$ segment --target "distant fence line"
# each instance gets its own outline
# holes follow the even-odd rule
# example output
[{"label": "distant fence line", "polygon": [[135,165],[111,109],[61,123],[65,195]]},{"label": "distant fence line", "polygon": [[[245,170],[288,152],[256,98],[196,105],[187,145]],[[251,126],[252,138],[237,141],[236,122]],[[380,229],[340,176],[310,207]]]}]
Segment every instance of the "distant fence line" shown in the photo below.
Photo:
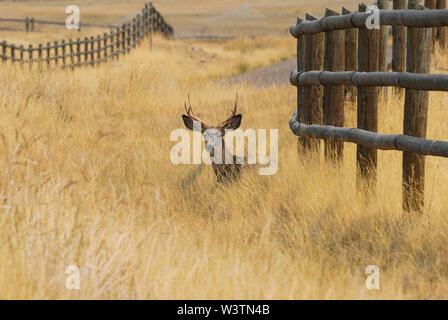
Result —
[{"label": "distant fence line", "polygon": [[[297,23],[290,28],[290,33],[297,38],[297,70],[291,71],[290,83],[298,88],[297,108],[290,122],[291,131],[299,137],[304,150],[316,150],[320,147],[318,139],[324,139],[326,160],[342,161],[344,142],[357,143],[358,179],[374,186],[376,182],[377,160],[377,149],[403,151],[403,208],[407,211],[413,210],[420,211],[423,207],[424,199],[425,155],[448,157],[448,142],[426,139],[428,106],[428,91],[448,91],[448,74],[430,74],[431,55],[437,45],[443,50],[448,49],[447,29],[448,23],[448,12],[445,0],[434,1],[430,0],[424,1],[427,8],[419,5],[417,0],[410,0],[406,11],[406,0],[393,0],[393,10],[383,10],[391,7],[388,0],[379,0],[380,30],[366,28],[366,20],[372,13],[366,13],[367,5],[361,4],[358,12],[353,13],[343,7],[342,15],[327,8],[324,18],[319,19],[307,13],[305,20],[298,18]],[[405,89],[404,128],[402,135],[390,135],[378,134],[378,105],[379,87],[390,86]],[[357,99],[357,128],[344,128],[344,108],[346,98]],[[392,72],[387,72],[389,68],[385,62],[388,48],[388,25],[393,25]]]},{"label": "distant fence line", "polygon": [[13,44],[9,44],[5,41],[0,43],[0,59],[4,62],[27,64],[31,66],[35,64],[41,69],[44,65],[48,68],[54,67],[71,68],[87,65],[93,65],[101,63],[114,58],[118,58],[139,44],[144,37],[149,35],[152,39],[153,32],[158,32],[167,37],[174,36],[173,28],[167,24],[162,15],[149,2],[142,10],[130,23],[124,23],[121,27],[93,38],[93,36],[82,39],[56,41],[52,44],[48,43],[45,45],[40,44],[36,46],[30,44],[27,49],[22,45],[18,46]]},{"label": "distant fence line", "polygon": [[[29,17],[24,18],[26,19],[8,18],[0,18],[0,22],[13,22],[24,23],[25,25],[25,30],[28,31],[34,31],[36,23],[37,24],[56,25],[61,26],[65,26],[66,24],[65,22],[61,22],[44,20],[36,19],[33,17],[29,18]],[[99,28],[112,29],[117,27],[114,25],[102,25],[86,23],[80,23],[80,28],[77,30],[80,31],[82,26],[83,27],[90,27]]]}]

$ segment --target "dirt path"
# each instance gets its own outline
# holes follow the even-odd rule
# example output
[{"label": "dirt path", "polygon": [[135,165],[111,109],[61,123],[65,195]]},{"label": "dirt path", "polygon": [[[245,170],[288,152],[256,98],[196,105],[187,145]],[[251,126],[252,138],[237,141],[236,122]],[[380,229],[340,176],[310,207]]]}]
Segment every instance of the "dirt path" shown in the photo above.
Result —
[{"label": "dirt path", "polygon": [[[269,87],[273,85],[280,86],[287,86],[291,85],[289,79],[290,71],[296,68],[296,59],[295,57],[272,65],[229,77],[221,81],[226,84],[249,84],[254,85],[261,88]],[[392,48],[389,47],[387,54],[388,63],[391,64],[392,62]]]},{"label": "dirt path", "polygon": [[266,67],[257,69],[244,73],[232,76],[223,80],[223,83],[230,84],[245,84],[245,83],[258,86],[259,87],[268,87],[273,85],[280,86],[286,86],[290,85],[289,78],[290,73],[292,69],[296,68],[296,58],[292,58]]}]

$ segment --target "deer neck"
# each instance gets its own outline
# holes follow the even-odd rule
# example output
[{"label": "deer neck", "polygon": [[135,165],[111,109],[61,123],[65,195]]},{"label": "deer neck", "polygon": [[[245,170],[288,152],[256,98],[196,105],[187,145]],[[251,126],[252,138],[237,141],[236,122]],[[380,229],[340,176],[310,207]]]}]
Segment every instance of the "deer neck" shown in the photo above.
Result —
[{"label": "deer neck", "polygon": [[[213,159],[215,157],[215,153],[214,149],[210,152],[210,156],[212,159],[212,164],[213,166],[220,165],[230,165],[235,164],[235,157],[231,151],[226,148],[225,143],[223,138],[222,140],[222,151],[220,156],[222,157],[221,161],[216,163],[215,162]],[[232,164],[226,164],[225,158],[226,160],[226,154],[228,158],[233,159],[232,162]]]}]

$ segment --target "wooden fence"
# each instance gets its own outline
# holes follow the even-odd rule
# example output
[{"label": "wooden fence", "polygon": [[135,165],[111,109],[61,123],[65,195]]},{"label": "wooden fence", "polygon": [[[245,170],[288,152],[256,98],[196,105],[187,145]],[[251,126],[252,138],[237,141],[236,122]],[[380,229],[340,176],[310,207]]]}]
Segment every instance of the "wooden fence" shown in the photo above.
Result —
[{"label": "wooden fence", "polygon": [[73,68],[86,65],[93,65],[101,63],[120,56],[138,45],[145,36],[152,36],[152,32],[158,32],[165,36],[169,37],[173,35],[173,28],[167,24],[162,15],[149,2],[143,9],[130,23],[124,23],[121,27],[104,34],[88,38],[64,41],[51,43],[44,45],[40,44],[36,46],[30,44],[28,48],[6,43],[6,41],[0,42],[0,58],[3,62],[27,64],[31,67],[36,64],[39,68],[45,67],[50,68],[58,67],[67,68]]},{"label": "wooden fence", "polygon": [[[290,122],[291,131],[299,137],[304,150],[317,149],[321,138],[325,141],[325,158],[336,162],[342,159],[344,142],[351,142],[357,144],[358,181],[366,181],[372,186],[376,185],[377,149],[403,151],[403,209],[419,211],[423,209],[424,199],[425,155],[448,157],[448,142],[426,139],[428,104],[428,91],[448,91],[448,74],[430,74],[431,54],[436,46],[447,50],[448,12],[445,1],[426,1],[426,5],[438,10],[431,10],[418,4],[417,0],[410,0],[406,9],[404,0],[393,0],[393,10],[379,10],[381,29],[368,29],[365,23],[372,12],[366,12],[367,6],[361,3],[358,13],[342,9],[342,15],[327,8],[324,18],[318,19],[308,13],[305,21],[299,18],[297,24],[290,27],[290,33],[297,38],[297,69],[291,72],[290,82],[298,88],[297,110]],[[378,105],[379,87],[405,88],[404,126],[403,135],[392,135],[378,134]],[[344,114],[345,100],[356,94],[357,102],[357,128],[344,128]],[[389,26],[393,26],[392,72],[387,72],[388,32],[382,31]],[[379,1],[380,7],[389,8],[388,0]]]},{"label": "wooden fence", "polygon": [[[0,22],[10,22],[23,23],[26,31],[34,31],[37,24],[53,25],[62,26],[66,27],[66,22],[51,21],[45,20],[36,19],[33,17],[26,17],[25,19],[9,18],[0,18]],[[81,25],[81,22],[80,24],[80,28],[77,30],[80,31],[82,26],[83,27],[89,27],[100,28],[111,29],[116,28],[116,26],[110,25],[104,25],[92,24],[86,23]]]}]

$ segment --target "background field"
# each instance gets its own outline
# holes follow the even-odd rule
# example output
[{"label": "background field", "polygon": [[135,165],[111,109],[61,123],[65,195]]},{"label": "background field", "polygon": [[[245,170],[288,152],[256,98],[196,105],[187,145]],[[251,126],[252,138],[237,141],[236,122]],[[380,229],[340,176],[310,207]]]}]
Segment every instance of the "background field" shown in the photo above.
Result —
[{"label": "background field", "polygon": [[[298,155],[296,140],[287,125],[296,104],[296,90],[291,87],[260,88],[244,85],[223,86],[218,79],[281,60],[294,54],[295,41],[282,33],[303,9],[300,1],[247,2],[255,7],[258,2],[280,12],[253,34],[227,41],[174,40],[155,39],[152,52],[146,42],[123,59],[93,68],[65,71],[41,72],[0,65],[0,215],[0,298],[41,298],[150,299],[173,298],[199,299],[400,298],[448,298],[448,159],[427,157],[426,210],[422,215],[401,212],[401,153],[379,151],[379,176],[377,194],[369,199],[361,198],[356,188],[355,145],[345,144],[345,161],[339,168],[324,162],[321,156]],[[171,131],[182,126],[183,103],[188,93],[200,116],[212,122],[223,120],[228,114],[237,92],[243,117],[242,128],[279,128],[279,170],[275,176],[260,176],[250,171],[245,173],[241,181],[218,187],[211,168],[207,166],[185,187],[182,182],[197,166],[175,166],[169,161]],[[176,30],[183,30],[196,17],[204,21],[242,3],[238,1],[195,1],[175,5],[175,1],[161,1],[154,3]],[[447,116],[448,94],[430,93],[428,138],[448,140]],[[402,133],[403,100],[389,91],[389,99],[380,105],[380,133]],[[373,263],[381,269],[381,290],[370,291],[365,288],[365,268]],[[81,269],[81,290],[67,291],[65,267],[74,264]],[[112,21],[140,8],[142,3],[132,2],[125,6],[108,0]],[[25,41],[46,41],[52,32],[22,34],[1,30],[0,39],[8,37]],[[440,53],[433,57],[432,72],[448,73],[448,57]],[[9,14],[31,10],[25,3],[1,3],[0,12],[9,7]],[[207,33],[233,34],[236,23],[223,19],[221,29],[207,29]],[[356,126],[356,107],[347,104],[347,125]],[[36,12],[51,14],[47,3],[42,2],[31,5]],[[318,14],[325,9],[303,2]],[[65,31],[57,31],[53,37],[63,38]],[[99,7],[106,2],[89,1]],[[335,2],[334,10],[342,5]],[[195,4],[198,10],[189,10]]]}]

